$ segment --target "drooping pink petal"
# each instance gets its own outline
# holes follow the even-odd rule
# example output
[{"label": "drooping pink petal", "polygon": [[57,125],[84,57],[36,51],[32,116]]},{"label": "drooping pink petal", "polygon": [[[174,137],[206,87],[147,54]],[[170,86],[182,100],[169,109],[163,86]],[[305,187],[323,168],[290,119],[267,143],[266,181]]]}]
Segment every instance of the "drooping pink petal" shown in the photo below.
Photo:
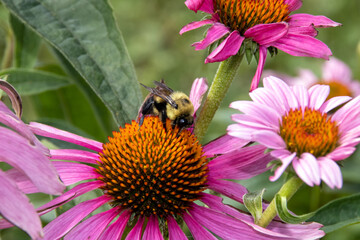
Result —
[{"label": "drooping pink petal", "polygon": [[167,222],[169,235],[169,240],[188,240],[188,239],[183,231],[179,226],[176,221],[172,216],[168,216],[167,218]]},{"label": "drooping pink petal", "polygon": [[32,121],[29,125],[33,132],[38,135],[51,138],[57,139],[68,142],[85,147],[86,148],[99,152],[102,150],[102,143],[97,141],[82,137],[75,134],[58,129],[55,128],[44,124],[33,122]]},{"label": "drooping pink petal", "polygon": [[313,37],[316,37],[318,35],[318,31],[312,26],[302,27],[298,27],[292,26],[290,25],[288,32],[289,34],[300,35],[305,35]]},{"label": "drooping pink petal", "polygon": [[7,128],[0,127],[1,134],[0,135],[0,156],[1,160],[7,163],[25,173],[38,189],[42,192],[57,195],[61,194],[65,187],[58,177],[58,173],[47,157],[33,145],[29,144],[28,140]]},{"label": "drooping pink petal", "polygon": [[44,227],[44,233],[45,239],[51,240],[58,239],[62,237],[66,234],[76,225],[89,214],[99,207],[111,200],[111,197],[107,196],[108,195],[103,195],[103,196],[90,200],[78,204],[56,218]]},{"label": "drooping pink petal", "polygon": [[191,88],[190,95],[189,97],[191,102],[193,103],[194,109],[194,115],[195,115],[201,104],[203,96],[206,92],[208,88],[208,84],[206,78],[196,78],[193,83]]},{"label": "drooping pink petal", "polygon": [[41,222],[37,213],[27,197],[22,193],[12,181],[12,180],[8,178],[4,172],[0,170],[0,181],[1,185],[0,192],[0,210],[1,216],[15,225],[27,232],[32,239],[40,239],[41,236],[43,236]]},{"label": "drooping pink petal", "polygon": [[320,183],[320,173],[319,166],[317,162],[317,160],[312,154],[308,153],[304,153],[302,154],[301,154],[300,158],[296,158],[292,161],[294,169],[297,174],[304,182],[310,186],[319,185]]},{"label": "drooping pink petal", "polygon": [[305,27],[308,26],[313,26],[317,28],[332,27],[342,26],[340,25],[342,24],[333,21],[330,19],[324,16],[318,16],[302,13],[298,13],[300,14],[294,14],[289,16],[289,24],[293,26]]},{"label": "drooping pink petal", "polygon": [[205,61],[205,63],[218,62],[225,60],[231,56],[236,55],[241,47],[242,43],[245,38],[240,35],[238,31],[234,31],[229,34],[229,35],[216,49],[209,54]]},{"label": "drooping pink petal", "polygon": [[225,154],[234,150],[239,149],[249,143],[249,141],[234,137],[226,134],[210,142],[203,147],[204,154],[208,157],[213,157],[218,154]]},{"label": "drooping pink petal", "polygon": [[[182,215],[184,221],[188,227],[194,239],[203,240],[217,240],[217,238],[209,232],[206,230],[196,221],[186,212]],[[196,204],[193,205],[196,206]]]},{"label": "drooping pink petal", "polygon": [[230,32],[230,30],[222,24],[216,23],[208,29],[206,37],[201,41],[195,43],[191,45],[194,46],[195,46],[195,50],[201,50],[206,48],[211,44],[220,39],[224,36]]},{"label": "drooping pink petal", "polygon": [[318,110],[324,103],[330,92],[330,88],[329,85],[314,85],[308,90],[309,94],[309,106],[311,109]]},{"label": "drooping pink petal", "polygon": [[326,156],[326,157],[335,161],[339,161],[345,159],[349,157],[353,154],[356,149],[355,147],[340,147],[338,148],[337,148]]},{"label": "drooping pink petal", "polygon": [[213,5],[211,0],[186,0],[185,4],[189,9],[195,11],[193,12],[201,11],[209,13],[213,13]]},{"label": "drooping pink petal", "polygon": [[260,130],[260,131],[255,132],[253,136],[254,141],[258,142],[263,145],[269,148],[274,149],[282,149],[286,147],[286,144],[282,138],[279,134],[273,131]]},{"label": "drooping pink petal", "polygon": [[188,24],[181,29],[179,33],[181,35],[186,32],[196,29],[208,24],[213,24],[215,23],[214,20],[210,19],[205,19],[205,20],[193,22]]},{"label": "drooping pink petal", "polygon": [[159,225],[158,217],[154,215],[150,215],[149,219],[142,237],[143,240],[162,240],[164,239],[162,235],[160,230]]},{"label": "drooping pink petal", "polygon": [[332,53],[328,46],[319,40],[314,38],[310,36],[304,35],[288,34],[277,41],[272,43],[271,46],[275,47],[291,55],[296,56],[313,57],[318,58],[322,58],[328,60]]},{"label": "drooping pink petal", "polygon": [[106,240],[117,239],[121,239],[123,233],[126,227],[131,216],[131,213],[128,211],[124,211],[115,222],[110,225],[103,233],[100,237],[99,240]]},{"label": "drooping pink petal", "polygon": [[258,24],[250,28],[245,31],[244,35],[246,38],[250,38],[261,46],[266,46],[276,41],[286,35],[288,31],[288,24],[285,22],[280,22],[278,23],[262,24]]},{"label": "drooping pink petal", "polygon": [[11,168],[13,169],[8,170],[5,172],[7,176],[8,177],[16,184],[19,190],[26,194],[34,193],[38,193],[40,192],[37,187],[36,187],[28,176],[21,171],[15,168]]},{"label": "drooping pink petal", "polygon": [[85,180],[94,179],[95,179],[102,176],[101,175],[95,171],[95,168],[84,164],[81,164],[73,162],[54,161],[51,163],[53,163],[57,170],[62,180],[66,186],[68,186],[77,182]]},{"label": "drooping pink petal", "polygon": [[135,225],[131,230],[127,236],[125,240],[139,240],[141,239],[141,235],[143,226],[145,219],[145,218],[141,216],[138,220]]},{"label": "drooping pink petal", "polygon": [[210,178],[208,180],[208,188],[214,190],[214,191],[219,193],[230,198],[239,202],[243,202],[243,198],[242,200],[244,194],[248,193],[247,189],[243,186],[235,182]]},{"label": "drooping pink petal", "polygon": [[53,149],[51,150],[50,151],[50,155],[51,153],[50,159],[64,160],[69,160],[87,163],[96,164],[97,164],[97,161],[100,161],[99,156],[97,153],[74,149]]},{"label": "drooping pink petal", "polygon": [[308,222],[300,224],[285,224],[282,222],[274,220],[267,227],[267,229],[271,230],[272,232],[283,233],[284,233],[294,239],[315,239],[321,239],[326,234],[321,230],[320,229],[324,226],[320,224],[315,222]]},{"label": "drooping pink petal", "polygon": [[262,73],[266,59],[267,55],[267,48],[264,47],[260,45],[259,50],[259,59],[258,64],[255,75],[254,76],[252,80],[250,88],[250,92],[257,88],[259,84],[259,83]]},{"label": "drooping pink petal", "polygon": [[302,0],[284,0],[284,4],[287,4],[288,5],[288,9],[291,13],[292,12],[298,9],[302,6]]},{"label": "drooping pink petal", "polygon": [[343,104],[351,100],[351,97],[347,96],[336,96],[338,97],[333,97],[325,102],[320,108],[319,111],[325,113],[326,113]]},{"label": "drooping pink petal", "polygon": [[272,156],[273,156],[281,160],[282,164],[282,165],[275,170],[274,176],[270,176],[269,179],[270,181],[274,181],[278,180],[283,173],[296,156],[296,153],[291,153],[286,150],[275,150],[271,152]]},{"label": "drooping pink petal", "polygon": [[324,157],[318,159],[318,163],[319,165],[321,178],[330,188],[334,188],[335,187],[339,189],[342,187],[343,181],[341,171],[339,166],[332,160],[328,158]]},{"label": "drooping pink petal", "polygon": [[97,240],[102,233],[111,221],[118,215],[118,211],[116,207],[111,209],[97,214],[87,219],[79,224],[67,234],[64,238],[64,240]]},{"label": "drooping pink petal", "polygon": [[61,206],[75,198],[80,196],[88,192],[99,188],[103,186],[105,182],[99,181],[96,181],[92,182],[87,182],[81,183],[76,186],[72,188],[68,191],[60,196],[54,199],[38,208],[37,207],[37,212],[39,212],[41,216],[42,215],[43,215]]}]

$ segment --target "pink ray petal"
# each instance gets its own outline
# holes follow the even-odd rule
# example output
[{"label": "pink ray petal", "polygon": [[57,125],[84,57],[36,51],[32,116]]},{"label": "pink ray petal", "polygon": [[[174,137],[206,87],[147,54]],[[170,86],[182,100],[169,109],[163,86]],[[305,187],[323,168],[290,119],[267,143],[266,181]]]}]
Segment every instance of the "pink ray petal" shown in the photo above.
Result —
[{"label": "pink ray petal", "polygon": [[282,165],[275,170],[274,176],[270,176],[269,179],[270,181],[274,181],[278,180],[283,173],[290,164],[294,159],[296,157],[296,153],[291,153],[286,150],[276,150],[271,152],[272,156],[273,156],[281,160],[282,164]]},{"label": "pink ray petal", "polygon": [[153,215],[151,215],[147,224],[145,230],[143,234],[143,240],[162,240],[164,239],[162,235],[160,230],[159,225],[158,217]]},{"label": "pink ray petal", "polygon": [[292,12],[298,9],[302,6],[302,0],[284,0],[284,4],[287,4],[288,6],[289,11]]},{"label": "pink ray petal", "polygon": [[167,222],[169,234],[169,240],[188,240],[188,239],[183,231],[179,226],[176,221],[172,216],[168,216],[167,218]]},{"label": "pink ray petal", "polygon": [[17,187],[6,175],[3,171],[0,170],[0,181],[1,185],[0,192],[0,210],[1,216],[15,225],[27,232],[32,239],[40,239],[43,235],[42,229],[41,222],[38,215],[33,206],[29,201],[29,200]]},{"label": "pink ray petal", "polygon": [[115,208],[110,209],[110,210],[96,214],[82,222],[69,232],[64,238],[64,240],[97,240],[102,233],[111,221],[118,215],[118,210]]},{"label": "pink ray petal", "polygon": [[266,125],[266,123],[261,121],[261,120],[250,115],[238,114],[233,114],[231,117],[232,120],[238,123],[239,126],[243,126],[247,128],[251,128],[253,132],[253,130],[274,130],[274,128],[275,127]]},{"label": "pink ray petal", "polygon": [[248,193],[247,189],[243,186],[235,182],[210,178],[208,180],[208,187],[216,192],[217,192],[234,200],[242,203],[244,199],[242,199],[244,194]]},{"label": "pink ray petal", "polygon": [[308,90],[303,86],[293,86],[292,89],[295,95],[297,96],[299,105],[304,112],[305,108],[306,107],[307,107],[309,103],[309,97]]},{"label": "pink ray petal", "polygon": [[345,159],[352,155],[356,149],[355,147],[339,147],[337,148],[326,156],[326,157],[335,161],[337,161]]},{"label": "pink ray petal", "polygon": [[293,26],[313,26],[317,28],[332,27],[342,26],[340,25],[342,24],[333,21],[330,19],[324,16],[316,16],[308,14],[302,13],[298,13],[300,14],[296,14],[290,15],[289,20],[289,24]]},{"label": "pink ray petal", "polygon": [[248,141],[252,141],[253,129],[249,127],[245,126],[241,126],[240,124],[232,124],[227,127],[227,134],[233,137],[234,137]]},{"label": "pink ray petal", "polygon": [[339,189],[342,187],[343,181],[341,171],[339,166],[332,160],[328,158],[322,157],[324,158],[318,159],[318,163],[319,165],[321,178],[330,188],[334,188],[335,187]]},{"label": "pink ray petal", "polygon": [[209,54],[205,61],[205,63],[218,62],[225,60],[231,56],[236,55],[241,47],[242,43],[245,38],[240,35],[238,31],[234,31],[229,34],[229,35],[225,40],[221,42],[221,43],[214,51]]},{"label": "pink ray petal", "polygon": [[271,46],[275,47],[291,55],[296,56],[313,57],[318,58],[322,58],[328,60],[332,53],[328,46],[319,40],[314,38],[310,36],[304,35],[288,34],[282,38],[277,41],[272,43]]},{"label": "pink ray petal", "polygon": [[263,145],[271,149],[282,149],[286,147],[286,145],[284,141],[280,135],[277,132],[264,130],[261,130],[254,133],[253,138],[256,142],[258,142]]},{"label": "pink ray petal", "polygon": [[324,63],[322,68],[323,78],[326,81],[342,80],[345,82],[350,82],[352,79],[352,72],[350,68],[343,62],[334,57],[331,57],[330,60]]},{"label": "pink ray petal", "polygon": [[131,213],[128,211],[124,211],[115,222],[110,225],[103,233],[100,237],[99,240],[100,240],[121,239],[122,235],[123,234],[126,227],[131,216]]},{"label": "pink ray petal", "polygon": [[303,153],[300,158],[296,158],[292,161],[294,169],[297,174],[304,182],[310,186],[317,185],[319,185],[321,180],[320,177],[320,173],[319,166],[317,160],[312,154],[308,153]]},{"label": "pink ray petal", "polygon": [[145,219],[144,217],[140,216],[134,227],[131,230],[127,236],[125,240],[139,240],[141,239],[141,235],[143,226]]},{"label": "pink ray petal", "polygon": [[285,22],[280,22],[278,23],[262,24],[258,24],[252,27],[245,31],[244,35],[246,38],[250,38],[261,46],[265,46],[271,44],[271,43],[276,41],[286,35],[288,31],[288,24]]},{"label": "pink ray petal", "polygon": [[[211,233],[206,230],[196,221],[187,213],[185,212],[183,215],[183,219],[186,224],[188,227],[194,239],[209,240],[217,240],[217,238],[211,234]],[[196,206],[196,204],[193,205]]]},{"label": "pink ray petal", "polygon": [[316,110],[320,109],[324,103],[330,92],[330,89],[328,85],[314,85],[308,90],[309,94],[309,107]]},{"label": "pink ray petal", "polygon": [[206,92],[208,88],[208,84],[206,78],[196,78],[193,83],[191,88],[190,95],[189,97],[194,106],[194,115],[195,115],[197,110],[198,110],[201,105],[202,100],[203,96]]},{"label": "pink ray petal", "polygon": [[53,159],[64,160],[69,160],[87,163],[96,164],[97,164],[97,161],[100,161],[99,156],[97,153],[74,149],[53,149],[51,150],[50,151],[51,157],[49,158]]},{"label": "pink ray petal", "polygon": [[57,139],[68,142],[88,148],[97,152],[103,151],[102,150],[102,143],[97,141],[82,137],[75,134],[58,129],[55,128],[44,124],[33,122],[32,121],[29,125],[33,132],[38,135],[51,138]]},{"label": "pink ray petal", "polygon": [[230,30],[222,24],[221,24],[216,23],[208,29],[206,37],[201,41],[195,43],[191,45],[194,46],[195,46],[195,50],[201,50],[206,48],[211,44],[220,39],[224,36],[230,32]]},{"label": "pink ray petal", "polygon": [[189,9],[195,11],[193,12],[201,11],[212,14],[214,12],[213,7],[213,5],[212,0],[186,0],[185,4]]},{"label": "pink ray petal", "polygon": [[58,173],[47,157],[38,149],[29,143],[28,140],[7,128],[0,127],[1,134],[0,135],[0,156],[1,160],[24,172],[39,190],[46,193],[57,195],[61,194],[65,187],[58,177]]},{"label": "pink ray petal", "polygon": [[15,168],[11,168],[13,169],[8,170],[5,172],[7,176],[8,177],[14,182],[16,183],[18,189],[22,191],[23,193],[28,194],[32,193],[36,193],[40,192],[27,175],[23,172]]},{"label": "pink ray petal", "polygon": [[322,105],[319,110],[320,111],[324,113],[326,113],[343,104],[351,100],[352,98],[348,96],[338,96],[330,99],[323,104]]},{"label": "pink ray petal", "polygon": [[257,88],[259,84],[259,83],[262,73],[265,63],[267,55],[267,48],[260,46],[259,49],[259,59],[258,64],[255,75],[254,76],[252,80],[250,88],[250,92]]},{"label": "pink ray petal", "polygon": [[232,151],[236,149],[239,149],[249,143],[249,141],[237,138],[226,134],[210,142],[203,147],[204,154],[208,157],[212,157],[218,154],[225,154]]},{"label": "pink ray petal", "polygon": [[188,24],[181,29],[179,33],[181,35],[186,32],[196,29],[208,24],[213,24],[215,23],[214,20],[210,19],[205,19],[205,20],[193,22]]},{"label": "pink ray petal", "polygon": [[352,123],[351,122],[355,120],[353,119],[358,117],[360,105],[360,96],[357,96],[357,97],[348,102],[334,113],[332,116],[332,120],[335,120],[340,126],[340,124],[345,126]]},{"label": "pink ray petal", "polygon": [[51,240],[58,239],[62,237],[66,234],[76,225],[89,214],[99,207],[111,200],[111,197],[104,195],[103,196],[90,200],[78,204],[56,218],[44,227],[44,233],[45,239]]},{"label": "pink ray petal", "polygon": [[288,32],[289,34],[300,35],[305,35],[313,37],[316,37],[318,35],[318,31],[312,26],[302,27],[295,27],[290,25],[289,31]]}]

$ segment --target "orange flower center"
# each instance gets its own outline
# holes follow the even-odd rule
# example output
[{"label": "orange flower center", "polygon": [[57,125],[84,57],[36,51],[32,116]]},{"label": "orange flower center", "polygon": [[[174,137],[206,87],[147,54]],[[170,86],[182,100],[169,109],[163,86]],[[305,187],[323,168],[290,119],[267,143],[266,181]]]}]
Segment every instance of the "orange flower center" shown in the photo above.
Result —
[{"label": "orange flower center", "polygon": [[330,92],[328,98],[327,96],[327,100],[337,96],[352,96],[352,94],[350,90],[347,86],[340,82],[335,80],[327,82],[325,82],[320,80],[317,84],[321,84],[328,85],[330,88]]},{"label": "orange flower center", "polygon": [[239,31],[242,36],[246,30],[258,24],[262,24],[279,22],[286,21],[290,12],[288,8],[288,5],[284,3],[284,0],[213,0],[215,11],[219,16],[220,20],[225,26],[230,27],[231,30],[235,30]]},{"label": "orange flower center", "polygon": [[179,214],[189,208],[194,200],[198,200],[201,192],[206,189],[207,171],[207,159],[203,155],[202,148],[195,136],[185,129],[179,131],[178,127],[172,128],[169,119],[166,123],[166,130],[158,117],[146,117],[141,127],[137,122],[133,121],[118,132],[113,132],[114,137],[109,137],[109,142],[103,145],[103,151],[99,153],[101,162],[97,171],[103,176],[99,178],[105,183],[104,192],[113,198],[113,205],[128,209],[136,215],[165,217],[169,215]]},{"label": "orange flower center", "polygon": [[291,152],[296,152],[298,157],[305,152],[311,153],[316,157],[324,156],[333,151],[337,147],[339,138],[338,126],[335,121],[333,123],[326,113],[323,114],[317,110],[305,108],[304,113],[302,109],[290,110],[287,115],[283,116],[280,128],[280,134],[287,146],[287,149]]}]

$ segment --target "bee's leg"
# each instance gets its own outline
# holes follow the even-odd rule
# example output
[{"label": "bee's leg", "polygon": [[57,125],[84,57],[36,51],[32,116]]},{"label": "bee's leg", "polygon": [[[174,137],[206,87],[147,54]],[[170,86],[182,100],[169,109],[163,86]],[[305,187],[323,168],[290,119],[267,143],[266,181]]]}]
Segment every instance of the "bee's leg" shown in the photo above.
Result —
[{"label": "bee's leg", "polygon": [[139,121],[139,129],[142,125],[145,117],[145,115],[142,115]]},{"label": "bee's leg", "polygon": [[163,127],[166,131],[166,122],[167,116],[165,110],[163,110],[162,112],[161,110],[160,118],[163,124]]}]

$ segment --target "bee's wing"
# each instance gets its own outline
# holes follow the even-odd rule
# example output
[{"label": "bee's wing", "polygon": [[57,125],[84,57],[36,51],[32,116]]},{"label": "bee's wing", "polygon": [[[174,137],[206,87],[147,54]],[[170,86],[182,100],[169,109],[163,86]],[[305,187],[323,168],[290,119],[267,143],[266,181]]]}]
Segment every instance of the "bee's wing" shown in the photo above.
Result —
[{"label": "bee's wing", "polygon": [[157,87],[155,88],[160,89],[162,89],[167,92],[168,92],[168,96],[169,95],[174,92],[173,90],[166,85],[163,79],[159,82],[155,81],[154,82]]},{"label": "bee's wing", "polygon": [[142,84],[141,85],[145,87],[149,92],[161,98],[171,105],[172,107],[176,108],[178,107],[174,100],[170,97],[170,95],[173,91],[172,89],[168,87],[162,82],[156,82],[155,80],[155,84],[158,86],[155,88],[148,87]]}]

